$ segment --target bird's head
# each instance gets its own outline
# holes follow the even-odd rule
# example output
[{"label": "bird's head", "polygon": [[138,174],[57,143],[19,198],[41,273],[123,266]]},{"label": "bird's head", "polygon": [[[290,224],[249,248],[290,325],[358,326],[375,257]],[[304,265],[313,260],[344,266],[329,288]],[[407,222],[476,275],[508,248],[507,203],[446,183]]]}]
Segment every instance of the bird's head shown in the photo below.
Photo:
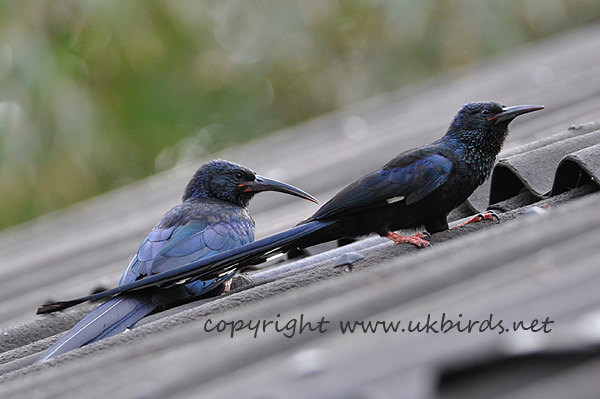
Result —
[{"label": "bird's head", "polygon": [[472,102],[463,106],[454,118],[448,130],[447,135],[455,139],[467,142],[472,145],[477,145],[479,144],[488,146],[498,153],[507,136],[509,123],[518,116],[527,113],[539,110],[544,109],[544,106],[538,105],[523,105],[508,107],[496,102]]},{"label": "bird's head", "polygon": [[313,196],[289,184],[257,175],[251,170],[241,165],[227,161],[218,159],[208,162],[200,167],[188,184],[184,192],[183,201],[211,197],[227,201],[240,206],[247,206],[251,198],[257,193],[264,191],[277,191],[289,194],[318,203]]}]

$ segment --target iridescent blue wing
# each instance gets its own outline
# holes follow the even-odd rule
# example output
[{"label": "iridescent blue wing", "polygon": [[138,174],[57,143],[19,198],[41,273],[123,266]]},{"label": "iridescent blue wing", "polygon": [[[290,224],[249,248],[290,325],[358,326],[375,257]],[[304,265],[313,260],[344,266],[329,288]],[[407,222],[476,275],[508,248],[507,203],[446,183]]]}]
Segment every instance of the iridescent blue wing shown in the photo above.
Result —
[{"label": "iridescent blue wing", "polygon": [[396,202],[404,201],[408,206],[422,199],[446,182],[452,169],[452,162],[444,155],[434,150],[421,150],[406,154],[402,154],[380,169],[365,176],[351,184],[341,191],[327,203],[314,215],[313,219],[320,219],[329,217],[341,211],[348,213]]},{"label": "iridescent blue wing", "polygon": [[155,256],[151,269],[151,274],[157,274],[202,258],[214,255],[254,241],[254,230],[252,221],[241,220],[234,223],[230,222],[224,222],[209,225],[201,220],[194,220],[177,230],[170,239]]},{"label": "iridescent blue wing", "polygon": [[141,277],[150,275],[152,272],[152,268],[153,260],[171,238],[175,232],[182,228],[180,226],[172,226],[168,228],[161,228],[155,227],[145,239],[141,243],[136,254],[132,259],[122,276],[119,285],[122,285],[136,280]]}]

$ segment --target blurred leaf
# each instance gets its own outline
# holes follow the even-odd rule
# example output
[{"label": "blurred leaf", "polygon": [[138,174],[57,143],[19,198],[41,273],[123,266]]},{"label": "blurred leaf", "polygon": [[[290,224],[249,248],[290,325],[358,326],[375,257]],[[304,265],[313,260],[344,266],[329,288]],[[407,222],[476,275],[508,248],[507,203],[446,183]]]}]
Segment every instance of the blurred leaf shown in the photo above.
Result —
[{"label": "blurred leaf", "polygon": [[600,4],[594,0],[321,0],[175,0],[159,1],[27,0],[19,2],[0,0],[0,228],[12,225],[195,158],[374,95],[483,58],[531,40],[599,18]]}]

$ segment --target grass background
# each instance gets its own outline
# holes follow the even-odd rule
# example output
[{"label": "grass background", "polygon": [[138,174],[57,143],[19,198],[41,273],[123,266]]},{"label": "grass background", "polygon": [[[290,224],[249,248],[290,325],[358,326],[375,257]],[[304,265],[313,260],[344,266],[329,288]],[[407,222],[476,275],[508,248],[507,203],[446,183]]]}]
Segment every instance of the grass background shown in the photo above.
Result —
[{"label": "grass background", "polygon": [[492,55],[533,40],[600,19],[600,2],[594,0],[197,0],[133,1],[101,0],[57,1],[33,0],[16,1],[0,0],[0,228],[8,227],[198,157],[306,119]]}]

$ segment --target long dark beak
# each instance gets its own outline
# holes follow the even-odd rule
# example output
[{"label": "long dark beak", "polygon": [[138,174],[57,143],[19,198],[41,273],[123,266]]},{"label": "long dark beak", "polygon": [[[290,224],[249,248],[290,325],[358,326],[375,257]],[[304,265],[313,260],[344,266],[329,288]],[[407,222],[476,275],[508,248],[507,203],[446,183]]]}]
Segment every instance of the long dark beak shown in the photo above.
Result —
[{"label": "long dark beak", "polygon": [[254,181],[242,183],[239,186],[244,188],[244,192],[276,191],[293,195],[313,202],[318,203],[317,199],[304,191],[286,183],[271,179],[262,176],[256,175],[256,179]]},{"label": "long dark beak", "polygon": [[546,108],[542,105],[518,105],[520,106],[503,107],[502,112],[493,116],[487,119],[490,121],[495,121],[496,124],[502,122],[509,122],[518,116],[527,113],[543,109]]}]

